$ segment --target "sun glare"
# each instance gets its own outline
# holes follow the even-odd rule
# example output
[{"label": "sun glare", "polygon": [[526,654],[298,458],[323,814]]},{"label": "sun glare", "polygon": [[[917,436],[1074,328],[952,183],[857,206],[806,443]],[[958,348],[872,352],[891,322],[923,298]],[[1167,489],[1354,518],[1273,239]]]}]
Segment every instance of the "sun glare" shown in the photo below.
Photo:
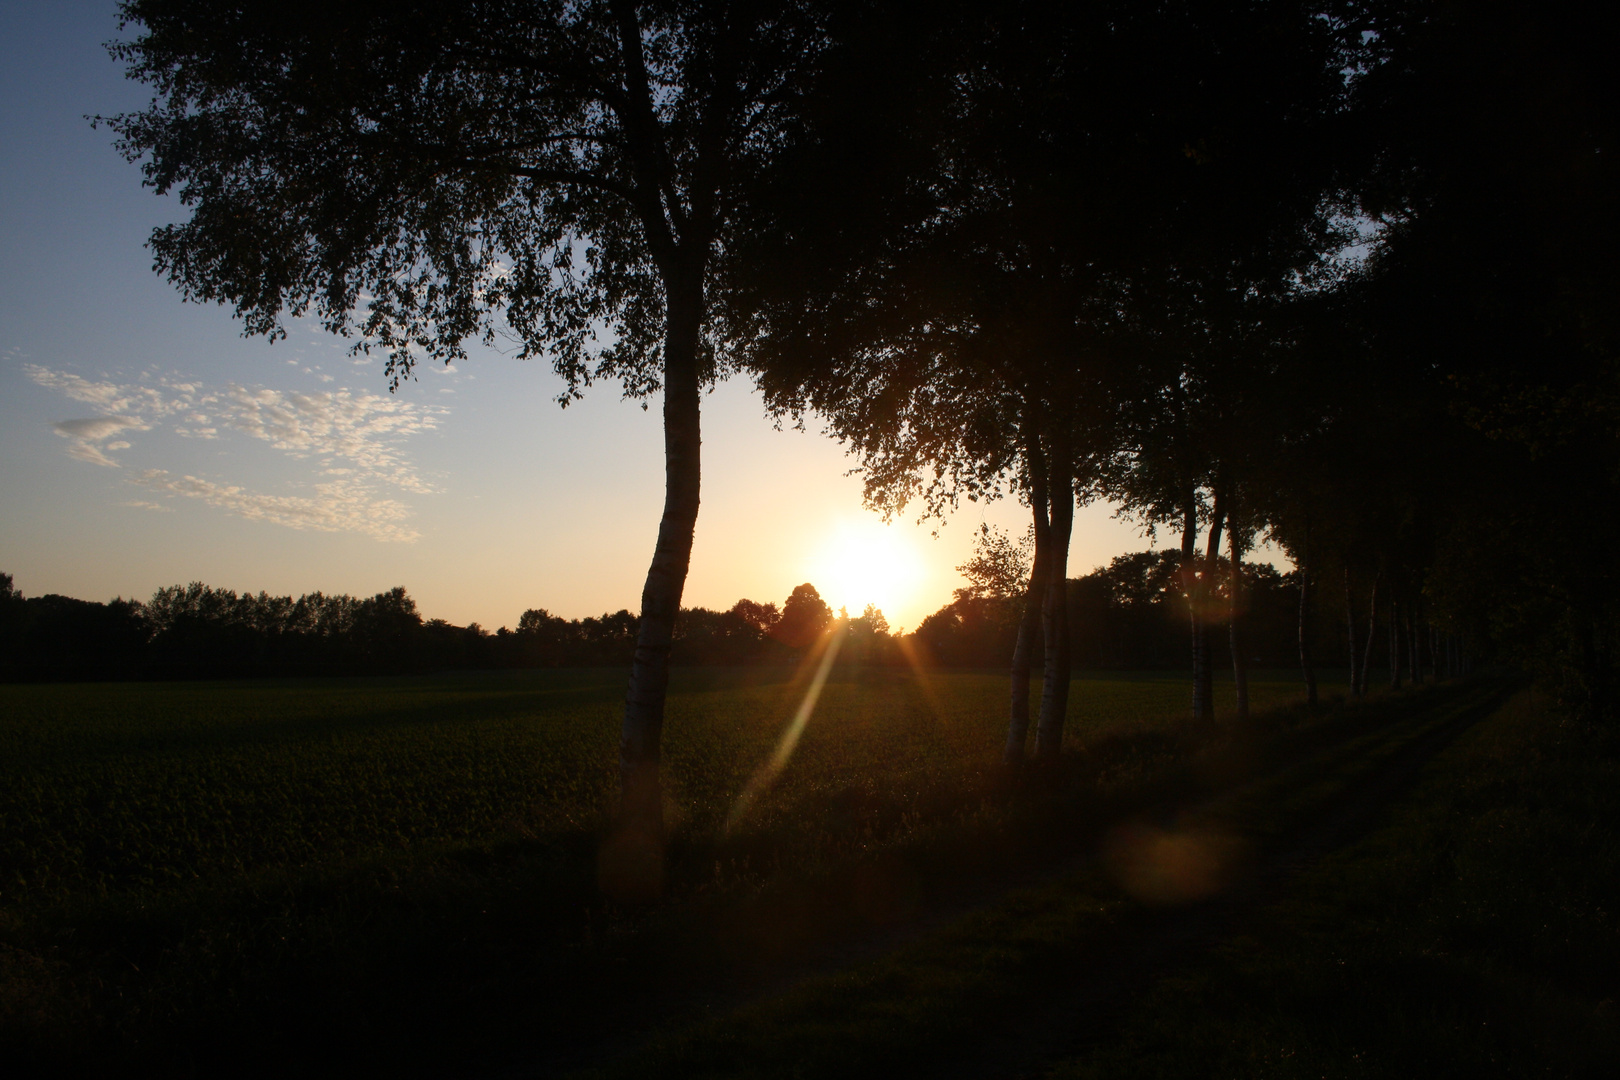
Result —
[{"label": "sun glare", "polygon": [[810,579],[833,609],[845,606],[851,616],[858,616],[867,604],[873,604],[893,618],[896,612],[910,602],[923,574],[923,567],[911,541],[898,526],[888,526],[872,521],[843,521],[828,539]]}]

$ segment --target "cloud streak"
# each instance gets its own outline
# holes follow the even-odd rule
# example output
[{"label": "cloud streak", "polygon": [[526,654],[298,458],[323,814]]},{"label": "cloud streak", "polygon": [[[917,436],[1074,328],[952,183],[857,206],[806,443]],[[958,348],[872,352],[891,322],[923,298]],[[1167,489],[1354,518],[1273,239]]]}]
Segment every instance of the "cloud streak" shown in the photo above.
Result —
[{"label": "cloud streak", "polygon": [[131,444],[122,440],[102,447],[96,445],[126,430],[148,430],[150,425],[137,418],[125,416],[106,416],[93,418],[76,419],[54,422],[52,426],[57,435],[70,439],[68,456],[102,466],[118,467],[118,462],[107,456],[106,452],[127,449]]},{"label": "cloud streak", "polygon": [[420,495],[437,490],[416,469],[402,445],[410,439],[435,429],[447,408],[342,388],[305,393],[231,384],[221,387],[171,379],[135,384],[93,380],[31,364],[22,369],[34,383],[96,408],[103,415],[54,422],[55,433],[69,440],[69,456],[106,467],[121,467],[108,453],[129,448],[128,441],[106,442],[115,436],[165,425],[184,438],[211,440],[233,432],[264,443],[294,459],[318,461],[313,495],[282,495],[252,492],[239,486],[194,476],[174,477],[167,470],[147,468],[131,478],[131,482],[164,494],[193,498],[251,520],[262,520],[293,528],[360,532],[380,540],[410,541],[420,534],[401,523],[410,515],[408,505],[378,493],[385,486]]},{"label": "cloud streak", "polygon": [[412,542],[421,534],[402,523],[409,517],[409,507],[395,500],[377,498],[362,485],[346,480],[317,484],[315,497],[273,495],[253,492],[236,485],[227,485],[189,475],[176,477],[161,469],[147,469],[131,478],[131,482],[152,491],[195,499],[251,520],[261,520],[292,528],[334,532],[347,531],[360,532],[381,541]]},{"label": "cloud streak", "polygon": [[202,423],[219,423],[297,457],[320,456],[329,467],[340,458],[405,490],[428,494],[434,489],[412,470],[398,449],[397,442],[435,428],[442,409],[374,394],[357,394],[348,390],[296,393],[232,386],[221,392],[200,397],[197,418]]}]

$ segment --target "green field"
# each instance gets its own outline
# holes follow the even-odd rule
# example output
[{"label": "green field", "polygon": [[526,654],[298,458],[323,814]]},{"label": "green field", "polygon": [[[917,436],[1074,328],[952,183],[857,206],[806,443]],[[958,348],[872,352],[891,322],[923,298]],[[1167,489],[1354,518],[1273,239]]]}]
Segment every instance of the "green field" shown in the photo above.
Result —
[{"label": "green field", "polygon": [[[902,920],[938,882],[1010,858],[1018,823],[1050,819],[1055,793],[1009,792],[998,763],[1007,685],[998,675],[853,672],[834,676],[785,771],[728,831],[739,792],[773,749],[804,688],[792,672],[678,672],[670,697],[665,740],[671,835],[668,901],[651,911],[604,905],[594,885],[594,854],[611,811],[623,671],[563,671],[370,680],[0,687],[0,1019],[9,1048],[43,1066],[82,1063],[206,1064],[250,1045],[294,1063],[329,1037],[348,1044],[327,1062],[391,1055],[428,1072],[435,1053],[466,1061],[519,1031],[537,1039],[578,1032],[627,987],[658,983],[673,962],[668,946],[698,924],[721,925],[749,903],[771,905],[775,927],[743,950],[785,964],[800,946],[858,923]],[[1065,777],[1097,805],[1147,792],[1186,763],[1209,734],[1186,729],[1186,681],[1157,675],[1079,679],[1072,698]],[[887,857],[897,852],[919,867],[900,887],[868,889],[843,909],[804,898]],[[1283,707],[1299,696],[1295,682],[1257,681],[1256,709]],[[781,927],[794,901],[811,911],[791,933]]]},{"label": "green field", "polygon": [[[1014,889],[942,929],[872,960],[801,982],[789,992],[716,1017],[675,1026],[597,1074],[616,1077],[901,1075],[1103,1077],[1609,1077],[1620,1054],[1620,919],[1612,905],[1620,885],[1620,748],[1612,731],[1570,724],[1525,692],[1508,701],[1488,684],[1374,704],[1361,731],[1180,812],[1169,829],[1184,838],[1219,837],[1263,865],[1268,849],[1290,859],[1351,805],[1364,804],[1365,830],[1344,835],[1268,887],[1229,882],[1238,900],[1228,906],[1146,898],[1104,858],[1081,861],[1039,884]],[[1404,759],[1420,766],[1406,786],[1380,787]]]},{"label": "green field", "polygon": [[[414,851],[595,834],[607,816],[616,784],[615,757],[625,675],[620,671],[573,671],[319,682],[0,686],[0,898],[12,911],[77,897],[162,893],[269,871],[298,870]],[[978,791],[997,762],[1004,733],[1004,677],[949,674],[919,678],[882,672],[829,683],[788,767],[737,828],[742,835],[767,833],[819,851],[848,842],[811,834],[802,813],[835,795],[870,806],[858,843],[884,841],[927,799]],[[749,775],[768,757],[800,697],[800,683],[754,673],[679,672],[669,700],[666,748],[674,835],[699,843],[717,836]],[[1182,679],[1140,676],[1077,681],[1066,739],[1067,748],[1177,723],[1185,712],[1187,689]],[[1262,682],[1253,690],[1258,709],[1296,698],[1294,683]]]}]

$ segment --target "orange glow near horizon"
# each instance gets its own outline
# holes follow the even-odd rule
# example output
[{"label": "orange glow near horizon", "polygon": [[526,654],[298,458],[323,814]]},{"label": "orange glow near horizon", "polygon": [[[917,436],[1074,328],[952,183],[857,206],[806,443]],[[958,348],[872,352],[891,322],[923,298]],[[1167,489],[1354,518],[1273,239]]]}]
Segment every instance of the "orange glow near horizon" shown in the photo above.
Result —
[{"label": "orange glow near horizon", "polygon": [[858,617],[869,603],[884,611],[893,623],[895,613],[911,606],[927,572],[922,559],[906,530],[869,519],[846,519],[837,524],[809,568],[809,580],[815,584],[823,599],[835,609],[846,608],[850,617]]}]

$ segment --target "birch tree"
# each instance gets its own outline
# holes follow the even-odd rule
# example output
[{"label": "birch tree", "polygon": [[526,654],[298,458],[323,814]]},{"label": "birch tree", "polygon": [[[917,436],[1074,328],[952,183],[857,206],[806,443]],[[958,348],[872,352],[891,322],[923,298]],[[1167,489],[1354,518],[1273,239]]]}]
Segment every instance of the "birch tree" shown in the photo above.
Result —
[{"label": "birch tree", "polygon": [[249,335],[284,336],[286,317],[310,317],[363,352],[380,351],[395,388],[422,362],[459,360],[472,342],[512,342],[519,358],[545,358],[564,379],[563,405],[598,380],[617,380],[630,398],[662,394],[666,494],[642,605],[620,751],[630,891],[656,890],[661,829],[659,758],[671,640],[689,563],[700,494],[700,388],[725,372],[708,328],[711,293],[738,269],[726,254],[746,175],[766,159],[827,44],[829,19],[814,4],[608,0],[462,0],[392,5],[343,0],[300,6],[254,0],[227,6],[199,0],[128,0],[120,9],[128,37],[111,49],[155,93],[148,109],[108,119],[122,150],[158,194],[174,193],[191,217],[151,234],[155,267],[190,300],[231,306]]},{"label": "birch tree", "polygon": [[[1207,384],[1213,352],[1204,339],[1234,336],[1221,321],[1251,293],[1274,294],[1331,240],[1320,209],[1332,174],[1319,140],[1341,92],[1339,31],[1303,5],[1093,3],[1065,7],[1011,3],[962,21],[953,39],[933,44],[931,70],[944,89],[882,145],[821,155],[824,160],[875,159],[884,167],[864,170],[857,207],[807,197],[776,199],[785,217],[740,310],[739,340],[773,407],[797,419],[817,412],[861,460],[871,504],[890,513],[918,499],[927,514],[944,514],[966,500],[1016,492],[1031,508],[1035,556],[1023,628],[1013,655],[1007,758],[1022,759],[1029,723],[1028,680],[1034,634],[1042,633],[1047,660],[1035,754],[1056,755],[1067,705],[1064,580],[1075,501],[1094,494],[1119,446],[1120,416],[1173,392],[1184,371]],[[835,188],[837,178],[790,166],[780,180],[788,189]],[[812,127],[796,136],[805,147],[821,147],[851,130],[838,123],[831,138]],[[1204,399],[1188,399],[1180,415],[1207,428]],[[1180,487],[1197,486],[1205,463],[1199,460]],[[1209,456],[1185,431],[1174,441]]]}]

